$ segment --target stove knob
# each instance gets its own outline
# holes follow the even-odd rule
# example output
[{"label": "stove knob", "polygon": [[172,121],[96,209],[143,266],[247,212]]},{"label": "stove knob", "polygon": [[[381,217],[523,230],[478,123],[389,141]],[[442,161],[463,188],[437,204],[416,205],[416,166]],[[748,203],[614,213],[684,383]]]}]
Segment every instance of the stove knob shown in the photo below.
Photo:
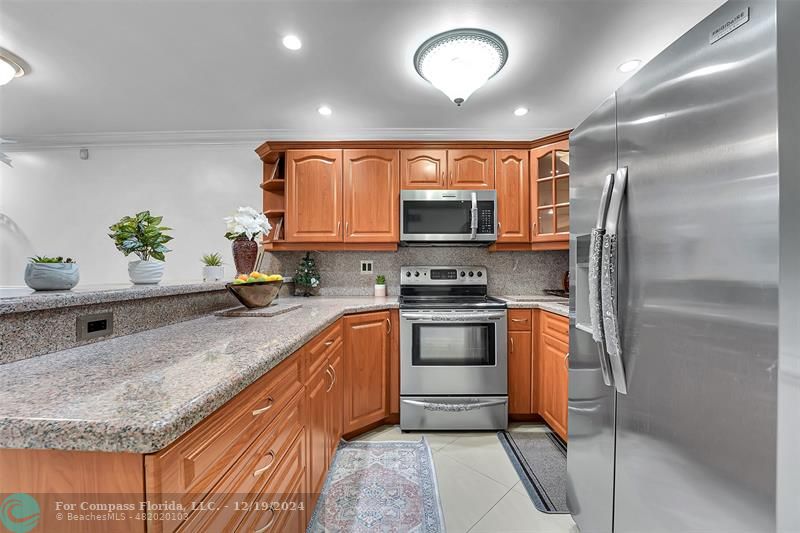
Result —
[{"label": "stove knob", "polygon": [[478,277],[482,277],[483,273],[482,275],[482,271],[478,271],[477,274]]},{"label": "stove knob", "polygon": [[469,277],[473,277],[474,276],[474,272],[472,271],[469,272]]},{"label": "stove knob", "polygon": [[415,271],[414,275],[415,277],[419,277],[420,273],[417,271]]},{"label": "stove knob", "polygon": [[465,277],[466,275],[465,271],[461,271],[460,274],[461,277]]},{"label": "stove knob", "polygon": [[411,276],[411,272],[410,271],[406,271],[406,276],[409,277]]}]

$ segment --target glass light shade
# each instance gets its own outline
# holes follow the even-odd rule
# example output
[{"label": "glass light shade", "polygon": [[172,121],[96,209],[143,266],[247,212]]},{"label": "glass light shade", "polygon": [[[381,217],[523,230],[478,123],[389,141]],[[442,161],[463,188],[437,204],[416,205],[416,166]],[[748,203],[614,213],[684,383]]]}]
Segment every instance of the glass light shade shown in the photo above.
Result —
[{"label": "glass light shade", "polygon": [[414,60],[417,72],[459,106],[468,99],[471,94],[481,87],[504,66],[508,55],[507,47],[500,37],[488,31],[476,29],[460,29],[441,33],[429,39],[417,50]]},{"label": "glass light shade", "polygon": [[4,85],[11,81],[16,75],[17,71],[15,67],[0,57],[0,86]]}]

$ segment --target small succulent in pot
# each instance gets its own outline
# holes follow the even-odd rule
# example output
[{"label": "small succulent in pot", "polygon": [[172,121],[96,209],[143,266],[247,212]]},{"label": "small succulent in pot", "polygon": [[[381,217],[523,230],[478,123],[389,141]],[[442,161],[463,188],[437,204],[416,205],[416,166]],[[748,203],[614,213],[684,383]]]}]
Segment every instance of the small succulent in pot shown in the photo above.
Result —
[{"label": "small succulent in pot", "polygon": [[79,268],[77,263],[71,258],[40,256],[31,257],[25,271],[25,282],[32,289],[41,291],[46,290],[69,290],[76,286],[79,281]]},{"label": "small succulent in pot", "polygon": [[232,241],[232,249],[237,275],[248,273],[255,269],[259,246],[256,240],[261,236],[269,233],[272,227],[265,215],[250,207],[240,207],[234,215],[223,218],[227,225],[226,238]]},{"label": "small succulent in pot", "polygon": [[118,222],[109,227],[111,231],[108,236],[113,239],[118,250],[127,256],[133,252],[140,260],[130,262],[128,268],[131,281],[135,284],[157,284],[163,275],[165,253],[172,251],[164,245],[174,238],[166,234],[171,228],[161,225],[163,217],[151,215],[150,211],[144,211],[131,216],[125,216]]},{"label": "small succulent in pot", "polygon": [[212,253],[210,254],[206,254],[202,256],[202,261],[204,265],[203,270],[203,282],[214,282],[224,280],[224,268],[221,254],[217,253]]},{"label": "small succulent in pot", "polygon": [[374,288],[374,296],[379,297],[386,297],[386,280],[384,275],[377,275],[376,278]]}]

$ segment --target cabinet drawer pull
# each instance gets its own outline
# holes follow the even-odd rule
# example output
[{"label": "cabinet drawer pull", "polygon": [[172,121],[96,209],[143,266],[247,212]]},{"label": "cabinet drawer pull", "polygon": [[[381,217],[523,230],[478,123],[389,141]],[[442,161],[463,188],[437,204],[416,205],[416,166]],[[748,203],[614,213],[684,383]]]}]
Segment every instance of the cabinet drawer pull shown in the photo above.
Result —
[{"label": "cabinet drawer pull", "polygon": [[510,345],[510,350],[512,354],[514,351],[514,339],[513,337],[509,337]]},{"label": "cabinet drawer pull", "polygon": [[330,385],[327,388],[325,392],[327,393],[331,391],[335,382],[335,379],[333,373],[332,374],[330,365],[328,367],[325,371],[331,379]]},{"label": "cabinet drawer pull", "polygon": [[388,317],[386,320],[385,318],[387,325],[387,335],[391,334],[392,330],[392,326],[391,321]]},{"label": "cabinet drawer pull", "polygon": [[334,340],[329,340],[324,343],[326,347],[331,346],[334,342]]},{"label": "cabinet drawer pull", "polygon": [[265,533],[272,525],[277,515],[276,511],[274,507],[270,506],[269,509],[271,516],[270,520],[262,527],[254,531],[254,533]]},{"label": "cabinet drawer pull", "polygon": [[330,369],[333,381],[332,382],[331,389],[336,382],[337,378],[336,374],[335,369],[332,365],[329,365],[329,369]]},{"label": "cabinet drawer pull", "polygon": [[268,470],[272,467],[275,461],[275,452],[271,450],[267,453],[267,457],[270,457],[270,461],[267,465],[255,470],[253,473],[254,478],[259,476]]},{"label": "cabinet drawer pull", "polygon": [[564,357],[563,362],[564,360],[564,365],[567,370],[569,370],[568,357],[569,359],[569,352],[567,352]]},{"label": "cabinet drawer pull", "polygon": [[514,319],[513,317],[512,322],[527,322],[527,319],[515,318]]},{"label": "cabinet drawer pull", "polygon": [[274,401],[274,400],[270,395],[267,399],[267,405],[261,408],[253,410],[252,413],[253,416],[257,416],[267,411],[272,408]]}]

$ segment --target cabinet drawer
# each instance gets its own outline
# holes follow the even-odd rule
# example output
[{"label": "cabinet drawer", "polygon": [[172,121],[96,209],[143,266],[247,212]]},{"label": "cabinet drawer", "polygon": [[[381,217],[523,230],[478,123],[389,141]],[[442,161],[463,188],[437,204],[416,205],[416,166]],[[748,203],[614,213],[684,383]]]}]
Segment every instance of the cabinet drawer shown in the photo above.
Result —
[{"label": "cabinet drawer", "polygon": [[304,441],[305,400],[302,391],[294,397],[268,428],[257,437],[255,442],[233,466],[205,498],[198,509],[179,528],[180,532],[199,531],[231,531],[252,513],[254,495],[259,494],[265,486],[280,484],[282,475],[282,463],[292,455],[297,440]]},{"label": "cabinet drawer", "polygon": [[[154,501],[170,501],[175,499],[188,506],[208,493],[244,452],[302,388],[301,377],[302,357],[296,353],[246,389],[200,424],[163,451],[147,456],[145,460],[148,498]],[[172,530],[176,524],[152,524],[152,531]]]},{"label": "cabinet drawer", "polygon": [[542,333],[552,337],[563,342],[568,343],[569,335],[569,322],[567,318],[547,312],[542,311],[541,314]]},{"label": "cabinet drawer", "polygon": [[330,326],[307,344],[306,353],[306,381],[324,366],[325,366],[329,353],[337,347],[337,344],[341,342],[343,337],[341,320],[337,320],[334,324]]},{"label": "cabinet drawer", "polygon": [[530,331],[532,326],[532,311],[529,309],[508,309],[508,330],[513,331]]},{"label": "cabinet drawer", "polygon": [[306,528],[306,498],[305,439],[302,433],[294,442],[279,466],[277,472],[269,482],[265,484],[253,501],[250,512],[245,513],[244,519],[236,530],[238,532],[264,532],[273,531],[283,533],[303,533]]}]

